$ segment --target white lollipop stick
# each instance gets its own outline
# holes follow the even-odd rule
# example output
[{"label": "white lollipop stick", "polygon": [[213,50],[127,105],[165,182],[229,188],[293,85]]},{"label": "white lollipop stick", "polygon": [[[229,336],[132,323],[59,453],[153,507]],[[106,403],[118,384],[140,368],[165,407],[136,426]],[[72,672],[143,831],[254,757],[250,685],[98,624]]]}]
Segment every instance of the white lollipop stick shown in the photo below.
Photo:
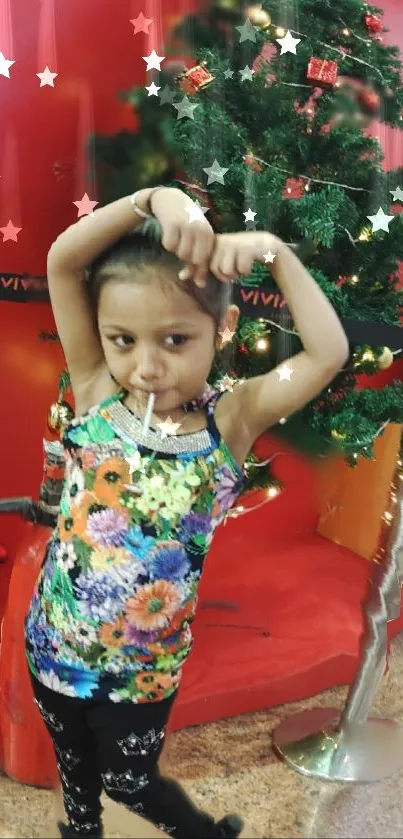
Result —
[{"label": "white lollipop stick", "polygon": [[151,420],[151,418],[155,401],[155,393],[150,393],[147,405],[146,413],[144,419],[142,431],[144,435],[148,432]]}]

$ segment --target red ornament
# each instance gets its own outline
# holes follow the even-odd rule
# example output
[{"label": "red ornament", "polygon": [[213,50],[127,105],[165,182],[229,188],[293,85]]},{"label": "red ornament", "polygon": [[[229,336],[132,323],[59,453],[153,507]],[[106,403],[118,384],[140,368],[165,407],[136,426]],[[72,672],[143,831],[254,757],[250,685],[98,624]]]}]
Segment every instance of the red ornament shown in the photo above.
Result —
[{"label": "red ornament", "polygon": [[380,107],[381,101],[380,96],[374,91],[369,88],[366,88],[360,92],[358,96],[358,99],[365,112],[371,114],[378,112]]},{"label": "red ornament", "polygon": [[311,57],[308,65],[307,78],[311,81],[315,81],[317,85],[323,88],[334,88],[335,86],[338,74],[338,66],[336,62],[315,57]]},{"label": "red ornament", "polygon": [[383,30],[382,22],[378,16],[369,13],[364,15],[363,20],[365,26],[368,31],[372,34],[378,34]]},{"label": "red ornament", "polygon": [[244,162],[247,166],[257,172],[261,172],[264,170],[264,166],[258,162],[255,158],[253,154],[248,154],[243,157]]},{"label": "red ornament", "polygon": [[284,187],[283,197],[290,199],[298,199],[304,196],[305,192],[304,187],[305,183],[303,179],[295,178],[291,177],[286,180]]},{"label": "red ornament", "polygon": [[215,78],[206,68],[206,62],[204,62],[182,73],[178,76],[177,82],[180,88],[186,93],[192,94],[197,92],[211,83]]}]

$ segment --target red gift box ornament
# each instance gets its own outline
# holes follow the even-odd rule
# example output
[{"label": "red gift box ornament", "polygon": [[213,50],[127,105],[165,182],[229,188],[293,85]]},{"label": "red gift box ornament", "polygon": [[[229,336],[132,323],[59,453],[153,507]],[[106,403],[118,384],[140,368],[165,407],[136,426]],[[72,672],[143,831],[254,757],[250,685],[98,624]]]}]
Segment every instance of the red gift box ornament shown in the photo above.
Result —
[{"label": "red gift box ornament", "polygon": [[314,57],[311,57],[308,65],[307,76],[308,80],[313,81],[319,86],[325,88],[334,88],[337,80],[338,72],[338,67],[337,62]]},{"label": "red gift box ornament", "polygon": [[206,66],[206,62],[203,62],[181,74],[177,78],[177,82],[180,88],[186,93],[192,94],[197,92],[211,83],[215,78],[209,71]]}]

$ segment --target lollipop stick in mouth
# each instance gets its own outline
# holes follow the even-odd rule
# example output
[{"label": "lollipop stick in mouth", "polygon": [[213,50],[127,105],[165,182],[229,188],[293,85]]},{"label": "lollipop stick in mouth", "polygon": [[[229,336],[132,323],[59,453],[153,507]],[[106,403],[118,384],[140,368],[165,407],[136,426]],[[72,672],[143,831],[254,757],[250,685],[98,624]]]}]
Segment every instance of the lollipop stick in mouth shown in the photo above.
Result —
[{"label": "lollipop stick in mouth", "polygon": [[142,430],[143,434],[146,435],[149,429],[155,401],[155,393],[150,393],[147,405],[147,407]]}]

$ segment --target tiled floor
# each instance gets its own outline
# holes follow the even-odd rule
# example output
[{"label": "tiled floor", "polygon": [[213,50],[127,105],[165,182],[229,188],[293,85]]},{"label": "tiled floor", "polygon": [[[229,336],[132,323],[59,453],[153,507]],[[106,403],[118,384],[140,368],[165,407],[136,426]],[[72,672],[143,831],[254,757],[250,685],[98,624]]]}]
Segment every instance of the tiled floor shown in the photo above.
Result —
[{"label": "tiled floor", "polygon": [[[377,839],[381,837],[403,838],[403,751],[401,770],[387,780],[368,784],[345,784],[324,782],[305,777],[293,771],[274,756],[271,746],[271,733],[280,721],[305,708],[316,707],[343,707],[346,695],[346,688],[338,688],[309,700],[177,732],[168,739],[161,762],[162,770],[178,779],[197,804],[218,818],[231,811],[242,813],[247,823],[243,837],[287,837],[317,839]],[[57,800],[52,792],[23,786],[5,777],[0,777],[0,837],[57,837],[54,813]],[[403,638],[398,637],[393,643],[389,670],[374,705],[373,713],[403,723]],[[142,837],[146,839],[164,835],[105,797],[105,828],[107,837]]]}]

